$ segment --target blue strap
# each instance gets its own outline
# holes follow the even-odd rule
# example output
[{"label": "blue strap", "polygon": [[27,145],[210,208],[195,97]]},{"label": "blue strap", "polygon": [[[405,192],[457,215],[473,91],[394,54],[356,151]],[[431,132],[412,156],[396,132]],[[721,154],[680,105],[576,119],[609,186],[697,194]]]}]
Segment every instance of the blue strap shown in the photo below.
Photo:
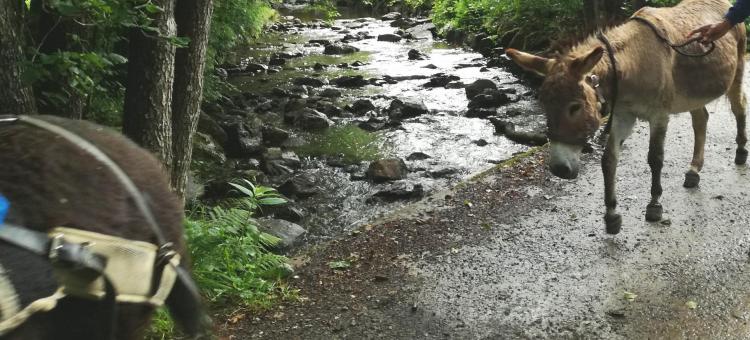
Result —
[{"label": "blue strap", "polygon": [[10,205],[9,201],[2,195],[0,193],[0,225],[2,225],[8,212]]}]

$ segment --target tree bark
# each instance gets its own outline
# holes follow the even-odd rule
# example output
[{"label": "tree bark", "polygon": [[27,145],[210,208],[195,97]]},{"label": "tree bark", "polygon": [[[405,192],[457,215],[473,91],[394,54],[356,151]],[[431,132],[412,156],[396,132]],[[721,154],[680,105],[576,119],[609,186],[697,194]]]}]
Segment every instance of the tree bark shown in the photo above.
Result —
[{"label": "tree bark", "polygon": [[0,114],[33,114],[37,112],[32,89],[22,81],[24,56],[23,52],[24,40],[22,34],[24,11],[24,2],[19,0],[0,1],[0,85]]},{"label": "tree bark", "polygon": [[161,37],[156,37],[140,29],[132,29],[129,33],[129,52],[128,71],[123,118],[123,133],[140,145],[154,153],[162,162],[168,170],[171,166],[172,154],[172,112],[171,108],[174,71],[175,45],[164,38],[175,36],[176,30],[174,15],[175,0],[154,0],[153,3],[163,9],[153,17],[154,23],[160,33]]},{"label": "tree bark", "polygon": [[172,184],[173,188],[178,195],[184,199],[185,190],[192,157],[193,143],[193,137],[196,131],[200,114],[200,106],[203,95],[203,83],[207,48],[213,9],[213,0],[180,0],[175,12],[178,36],[190,38],[189,47],[177,49],[175,65],[175,76],[173,89],[172,112],[173,141]]}]

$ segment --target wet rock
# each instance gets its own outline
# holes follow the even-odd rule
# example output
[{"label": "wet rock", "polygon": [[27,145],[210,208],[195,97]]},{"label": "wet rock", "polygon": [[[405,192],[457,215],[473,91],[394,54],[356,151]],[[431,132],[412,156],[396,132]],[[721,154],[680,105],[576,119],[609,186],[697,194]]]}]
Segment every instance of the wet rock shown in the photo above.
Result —
[{"label": "wet rock", "polygon": [[220,145],[209,136],[209,135],[197,132],[193,140],[193,157],[198,160],[210,162],[216,164],[223,164],[227,161],[225,154]]},{"label": "wet rock", "polygon": [[297,224],[288,221],[277,219],[258,219],[260,230],[268,234],[270,234],[280,239],[279,243],[277,246],[282,249],[289,249],[301,241],[301,237],[306,233],[306,230]]},{"label": "wet rock", "polygon": [[327,46],[332,44],[333,43],[329,40],[323,39],[312,39],[314,40],[310,40],[309,43],[314,44],[318,44],[322,46]]},{"label": "wet rock", "polygon": [[472,143],[478,146],[483,147],[488,145],[490,143],[484,139],[480,139],[472,141]]},{"label": "wet rock", "polygon": [[399,181],[376,193],[374,196],[375,197],[388,201],[394,201],[408,199],[423,198],[425,193],[422,184],[416,184],[405,181]]},{"label": "wet rock", "polygon": [[269,64],[269,66],[282,66],[286,64],[286,59],[278,58],[273,58],[275,59],[270,59]]},{"label": "wet rock", "polygon": [[361,61],[356,61],[352,63],[351,66],[355,67],[359,67],[367,65],[367,64]]},{"label": "wet rock", "polygon": [[355,53],[359,51],[359,49],[353,46],[345,44],[333,44],[326,46],[324,50],[324,54],[329,55],[337,55],[350,54]]},{"label": "wet rock", "polygon": [[449,75],[441,73],[433,76],[432,77],[429,82],[423,85],[425,87],[432,88],[439,87],[443,87],[447,86],[450,82],[460,80],[460,77],[453,75]]},{"label": "wet rock", "polygon": [[401,28],[402,29],[406,29],[412,27],[417,24],[413,19],[409,18],[404,18],[402,17],[391,22],[390,26],[393,27]]},{"label": "wet rock", "polygon": [[238,159],[232,160],[232,166],[237,170],[261,170],[261,163],[259,159],[253,158],[244,158],[242,159]]},{"label": "wet rock", "polygon": [[407,101],[402,101],[398,99],[394,99],[391,103],[386,112],[389,118],[394,119],[405,119],[412,118],[429,113],[429,111],[426,106],[423,102]]},{"label": "wet rock", "polygon": [[391,12],[386,14],[381,17],[381,20],[386,21],[395,20],[399,19],[403,17],[401,13],[399,12]]},{"label": "wet rock", "polygon": [[471,44],[472,49],[473,49],[481,54],[486,57],[491,55],[492,50],[496,47],[494,42],[487,34],[483,33],[478,33],[474,38]]},{"label": "wet rock", "polygon": [[455,45],[459,45],[463,44],[466,38],[466,32],[459,28],[453,27],[446,27],[445,32],[445,39],[450,43]]},{"label": "wet rock", "polygon": [[314,88],[318,88],[327,85],[327,81],[311,77],[298,77],[293,80],[293,84],[295,85],[302,86],[309,86]]},{"label": "wet rock", "polygon": [[491,80],[487,79],[480,79],[470,84],[465,87],[467,99],[471,100],[476,96],[480,94],[487,89],[497,89],[497,85]]},{"label": "wet rock", "polygon": [[509,103],[513,100],[506,93],[494,90],[490,90],[482,93],[473,97],[470,101],[468,105],[469,109],[486,108],[495,108]]},{"label": "wet rock", "polygon": [[326,101],[322,101],[318,103],[317,103],[316,107],[317,109],[325,114],[330,117],[339,117],[343,116],[344,111],[339,107],[335,105],[332,103]]},{"label": "wet rock", "polygon": [[507,137],[508,139],[517,143],[532,146],[540,146],[547,143],[547,139],[546,135],[539,133],[521,131],[517,131],[515,126],[513,123],[501,120],[497,118],[490,118],[490,122],[494,125],[496,133]]},{"label": "wet rock", "polygon": [[219,145],[224,146],[228,139],[226,131],[210,116],[206,114],[201,114],[199,118],[198,126],[197,131],[208,135],[215,141],[219,143]]},{"label": "wet rock", "polygon": [[316,184],[313,176],[303,173],[294,176],[281,185],[277,190],[282,194],[288,197],[292,197],[302,199],[308,198],[318,194],[323,190]]},{"label": "wet rock", "polygon": [[311,108],[305,108],[298,111],[288,113],[285,117],[285,121],[292,121],[296,125],[305,130],[320,130],[325,129],[333,125],[333,122],[323,113]]},{"label": "wet rock", "polygon": [[368,80],[364,79],[364,77],[360,75],[354,76],[343,76],[332,80],[331,83],[337,86],[341,87],[345,87],[352,88],[361,87],[365,86],[369,84]]},{"label": "wet rock", "polygon": [[373,104],[371,100],[367,99],[360,99],[351,104],[350,108],[349,108],[351,112],[361,115],[376,109],[375,105]]},{"label": "wet rock", "polygon": [[288,203],[280,206],[265,207],[264,210],[270,210],[270,212],[274,218],[292,222],[295,223],[299,223],[303,221],[305,216],[302,210]]},{"label": "wet rock", "polygon": [[278,52],[273,54],[269,57],[272,59],[290,59],[302,57],[304,54],[301,52],[289,53],[291,52]]},{"label": "wet rock", "polygon": [[225,147],[226,152],[229,157],[251,157],[261,153],[266,149],[263,145],[261,137],[257,135],[251,135],[240,121],[224,128],[227,134],[227,141]]},{"label": "wet rock", "polygon": [[423,60],[427,58],[427,56],[421,52],[415,49],[412,49],[408,51],[408,59],[411,60]]},{"label": "wet rock", "polygon": [[[289,99],[284,107],[285,112],[296,112],[305,108],[308,106],[307,100],[302,98],[296,99]],[[296,118],[295,114],[290,116],[285,116],[285,121],[290,124],[294,124],[294,119],[286,119],[289,118]]]},{"label": "wet rock", "polygon": [[215,68],[214,73],[220,80],[225,81],[226,81],[229,75],[228,71],[225,69],[220,67],[216,67],[218,68]]},{"label": "wet rock", "polygon": [[262,127],[262,137],[265,144],[271,146],[280,146],[290,137],[290,133],[288,131],[269,125],[267,125]]},{"label": "wet rock", "polygon": [[471,108],[466,112],[465,117],[470,118],[480,118],[484,119],[498,115],[497,114],[497,109],[493,108]]},{"label": "wet rock", "polygon": [[322,97],[329,98],[338,98],[342,96],[342,92],[340,90],[332,88],[328,88],[321,91],[319,95]]},{"label": "wet rock", "polygon": [[421,152],[415,152],[411,154],[405,158],[410,161],[421,160],[432,158],[431,156],[425,153]]},{"label": "wet rock", "polygon": [[458,168],[451,167],[447,167],[441,169],[429,171],[427,173],[430,177],[435,178],[446,178],[456,174],[460,171],[459,170]]},{"label": "wet rock", "polygon": [[387,122],[384,118],[373,117],[367,121],[358,123],[358,127],[366,131],[374,132],[382,130],[388,127]]},{"label": "wet rock", "polygon": [[294,170],[301,167],[301,162],[298,156],[293,151],[284,151],[279,148],[268,148],[262,155],[261,165],[263,170],[269,175],[274,176],[289,174],[294,172]]},{"label": "wet rock", "polygon": [[323,64],[319,63],[315,63],[313,67],[314,70],[319,71],[325,70],[328,66],[328,65]]},{"label": "wet rock", "polygon": [[408,168],[403,160],[398,158],[394,158],[390,159],[383,159],[375,161],[370,164],[367,172],[368,178],[375,182],[384,182],[398,180],[406,178],[408,172]]},{"label": "wet rock", "polygon": [[422,40],[431,39],[436,36],[437,29],[435,25],[431,23],[426,23],[424,24],[418,25],[408,29],[407,28],[405,32],[407,37],[411,39],[418,39]]},{"label": "wet rock", "polygon": [[423,66],[423,68],[431,69],[435,69],[439,68],[435,65],[433,64],[430,64]]},{"label": "wet rock", "polygon": [[402,37],[396,34],[382,34],[380,35],[379,35],[377,40],[379,41],[394,42],[398,42],[402,40]]},{"label": "wet rock", "polygon": [[466,86],[463,82],[457,81],[453,81],[445,85],[445,88],[448,89],[462,89],[466,87]]},{"label": "wet rock", "polygon": [[269,68],[265,65],[257,63],[250,63],[245,67],[244,71],[254,73],[265,73],[268,69]]}]

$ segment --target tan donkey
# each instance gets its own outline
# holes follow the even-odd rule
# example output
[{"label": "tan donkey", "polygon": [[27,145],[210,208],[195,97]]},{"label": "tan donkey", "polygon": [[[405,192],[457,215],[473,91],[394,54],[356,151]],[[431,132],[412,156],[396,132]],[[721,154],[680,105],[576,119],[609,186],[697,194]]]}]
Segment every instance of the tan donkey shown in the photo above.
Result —
[{"label": "tan donkey", "polygon": [[747,161],[745,118],[746,101],[742,88],[746,35],[744,25],[738,25],[727,35],[716,41],[714,50],[702,51],[696,42],[682,49],[669,47],[669,42],[685,41],[684,35],[699,25],[720,21],[731,5],[725,0],[686,0],[672,8],[644,8],[637,12],[628,22],[587,39],[576,46],[567,54],[549,59],[510,49],[506,54],[524,68],[546,77],[539,91],[541,104],[546,113],[550,148],[550,171],[558,177],[572,179],[578,176],[580,154],[588,139],[595,134],[603,120],[602,108],[611,108],[611,126],[602,161],[605,189],[605,220],[607,233],[618,234],[623,220],[616,210],[617,201],[615,188],[616,170],[622,144],[630,134],[637,118],[647,121],[650,127],[650,138],[648,161],[652,173],[651,200],[646,209],[646,221],[661,221],[663,208],[659,202],[662,193],[661,178],[664,156],[664,142],[670,114],[690,111],[695,138],[692,161],[685,175],[684,187],[696,187],[704,160],[704,148],[708,115],[705,105],[724,94],[728,96],[737,124],[737,148],[735,164],[743,164]]}]

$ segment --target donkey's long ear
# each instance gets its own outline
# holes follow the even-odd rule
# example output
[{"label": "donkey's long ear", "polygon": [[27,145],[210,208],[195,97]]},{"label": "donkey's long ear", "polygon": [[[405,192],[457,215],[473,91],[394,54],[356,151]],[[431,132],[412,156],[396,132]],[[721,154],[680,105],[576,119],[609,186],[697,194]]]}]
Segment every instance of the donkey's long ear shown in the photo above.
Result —
[{"label": "donkey's long ear", "polygon": [[598,46],[593,49],[586,55],[575,59],[571,65],[571,72],[572,72],[581,77],[582,77],[589,73],[597,64],[601,59],[604,52],[604,47]]},{"label": "donkey's long ear", "polygon": [[527,53],[523,52],[513,49],[506,49],[506,55],[512,59],[516,63],[520,66],[525,69],[536,73],[544,77],[548,72],[554,60],[537,56]]}]

